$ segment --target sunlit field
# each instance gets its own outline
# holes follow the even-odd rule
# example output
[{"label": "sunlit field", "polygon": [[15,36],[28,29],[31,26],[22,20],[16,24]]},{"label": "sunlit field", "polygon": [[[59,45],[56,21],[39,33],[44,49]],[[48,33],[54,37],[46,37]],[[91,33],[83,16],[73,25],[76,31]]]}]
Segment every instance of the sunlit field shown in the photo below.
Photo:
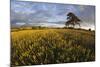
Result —
[{"label": "sunlit field", "polygon": [[26,29],[28,30],[24,29],[20,30],[14,29],[12,29],[11,36],[11,64],[12,66],[29,65],[47,64],[49,64],[64,63],[81,62],[94,61],[95,59],[95,31],[84,30],[80,29]]}]

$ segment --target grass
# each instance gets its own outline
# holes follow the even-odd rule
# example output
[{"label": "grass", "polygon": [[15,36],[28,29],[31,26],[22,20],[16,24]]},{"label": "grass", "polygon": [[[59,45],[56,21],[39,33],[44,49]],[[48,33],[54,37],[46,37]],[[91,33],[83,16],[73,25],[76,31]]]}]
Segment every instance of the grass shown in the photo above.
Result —
[{"label": "grass", "polygon": [[16,30],[11,32],[11,65],[14,66],[32,65],[45,64],[50,64],[63,63],[80,62],[94,61],[95,59],[95,32],[93,31],[84,30],[78,29],[80,30],[74,29],[30,29],[26,30],[22,30],[16,31]]}]

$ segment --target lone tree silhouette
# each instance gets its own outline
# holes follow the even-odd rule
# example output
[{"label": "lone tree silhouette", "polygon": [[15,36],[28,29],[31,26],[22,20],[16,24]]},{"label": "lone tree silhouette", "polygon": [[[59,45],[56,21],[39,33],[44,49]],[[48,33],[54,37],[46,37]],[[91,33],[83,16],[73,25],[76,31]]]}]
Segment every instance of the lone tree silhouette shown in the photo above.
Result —
[{"label": "lone tree silhouette", "polygon": [[77,24],[78,24],[80,28],[80,23],[78,23],[82,21],[74,14],[75,13],[69,12],[67,15],[67,19],[68,21],[64,24],[67,26],[72,25],[73,27]]}]

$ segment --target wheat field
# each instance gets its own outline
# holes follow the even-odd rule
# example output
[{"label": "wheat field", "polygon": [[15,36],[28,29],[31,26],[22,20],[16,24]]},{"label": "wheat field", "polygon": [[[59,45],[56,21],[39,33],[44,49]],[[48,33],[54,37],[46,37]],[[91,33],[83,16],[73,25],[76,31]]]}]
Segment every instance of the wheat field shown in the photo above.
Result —
[{"label": "wheat field", "polygon": [[94,61],[95,59],[95,32],[93,31],[83,30],[67,29],[35,29],[37,30],[33,29],[28,29],[30,30],[26,30],[12,31],[11,34],[11,65],[14,66],[32,65],[45,64],[50,64],[63,63],[80,62]]}]

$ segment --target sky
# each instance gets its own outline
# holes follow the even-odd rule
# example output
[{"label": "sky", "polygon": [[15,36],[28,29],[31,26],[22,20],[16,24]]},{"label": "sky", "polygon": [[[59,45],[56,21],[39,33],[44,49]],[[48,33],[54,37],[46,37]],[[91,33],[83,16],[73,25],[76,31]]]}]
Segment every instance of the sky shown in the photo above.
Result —
[{"label": "sky", "polygon": [[49,27],[47,26],[54,27],[64,27],[65,25],[66,20],[67,22],[67,15],[69,12],[73,12],[76,16],[82,20],[82,22],[80,22],[81,26],[84,28],[90,28],[94,29],[95,27],[95,6],[85,5],[78,5],[70,4],[54,3],[38,2],[31,2],[21,1],[11,0],[11,24],[14,25],[20,26],[23,25],[28,25],[41,26],[45,26]]}]

